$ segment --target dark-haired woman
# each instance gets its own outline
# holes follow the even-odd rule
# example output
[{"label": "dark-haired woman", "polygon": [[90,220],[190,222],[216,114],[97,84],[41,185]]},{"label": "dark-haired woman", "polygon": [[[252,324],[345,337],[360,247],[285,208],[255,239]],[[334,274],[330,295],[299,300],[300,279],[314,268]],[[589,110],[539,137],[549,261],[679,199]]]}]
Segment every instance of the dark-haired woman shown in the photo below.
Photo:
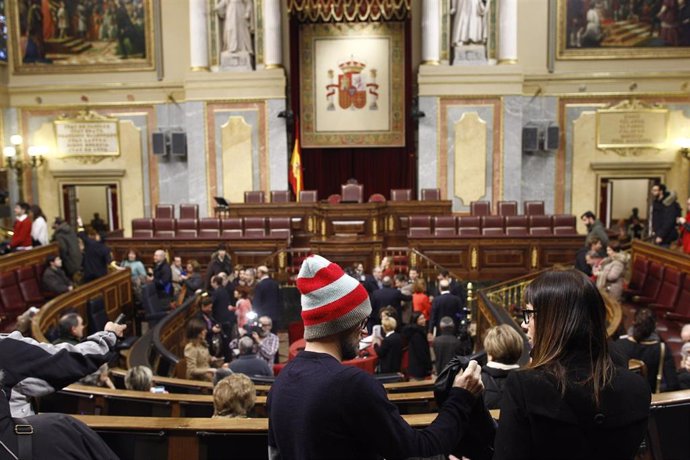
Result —
[{"label": "dark-haired woman", "polygon": [[39,246],[47,245],[49,241],[47,224],[45,216],[41,209],[38,205],[31,205],[31,216],[32,220],[31,227],[31,234],[32,242],[34,247]]},{"label": "dark-haired woman", "polygon": [[414,311],[411,316],[411,320],[410,324],[404,327],[402,333],[408,344],[408,374],[411,380],[423,380],[430,376],[432,367],[429,344],[427,340],[427,323],[425,315],[418,311]]},{"label": "dark-haired woman", "polygon": [[[647,369],[647,380],[652,392],[674,391],[679,389],[679,385],[672,352],[656,333],[656,322],[654,314],[650,309],[640,307],[635,314],[633,324],[627,334],[611,344],[612,353],[620,357],[622,362],[632,359],[642,360],[645,364]],[[660,368],[660,361],[663,362]]]},{"label": "dark-haired woman", "polygon": [[227,364],[223,364],[222,359],[215,359],[210,356],[206,339],[207,331],[206,323],[198,318],[191,318],[187,324],[186,329],[186,334],[187,342],[184,349],[184,354],[186,365],[186,379],[212,381],[218,366],[227,367]]},{"label": "dark-haired woman", "polygon": [[574,270],[546,272],[534,280],[527,289],[523,324],[532,345],[532,360],[527,370],[511,372],[504,387],[499,426],[495,442],[495,460],[510,459],[633,459],[638,449],[646,430],[651,395],[648,386],[642,377],[614,365],[607,350],[605,311],[604,302],[595,285],[583,274]]}]

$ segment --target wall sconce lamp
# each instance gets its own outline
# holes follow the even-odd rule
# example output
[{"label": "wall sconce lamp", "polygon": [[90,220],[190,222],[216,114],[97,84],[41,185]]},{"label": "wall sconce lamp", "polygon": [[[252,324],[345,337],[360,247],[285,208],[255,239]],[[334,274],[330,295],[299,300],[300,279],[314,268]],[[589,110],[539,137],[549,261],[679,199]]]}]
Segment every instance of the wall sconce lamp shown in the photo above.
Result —
[{"label": "wall sconce lamp", "polygon": [[680,153],[685,159],[690,160],[690,138],[681,138],[683,139],[679,139],[677,143],[679,147],[679,151]]},{"label": "wall sconce lamp", "polygon": [[3,148],[3,153],[7,161],[7,165],[10,169],[14,170],[16,174],[19,193],[19,200],[23,202],[23,174],[26,169],[34,170],[42,166],[45,161],[44,155],[47,153],[47,148],[43,146],[28,146],[29,161],[22,160],[23,139],[21,135],[15,134],[10,137],[10,141],[11,145]]}]

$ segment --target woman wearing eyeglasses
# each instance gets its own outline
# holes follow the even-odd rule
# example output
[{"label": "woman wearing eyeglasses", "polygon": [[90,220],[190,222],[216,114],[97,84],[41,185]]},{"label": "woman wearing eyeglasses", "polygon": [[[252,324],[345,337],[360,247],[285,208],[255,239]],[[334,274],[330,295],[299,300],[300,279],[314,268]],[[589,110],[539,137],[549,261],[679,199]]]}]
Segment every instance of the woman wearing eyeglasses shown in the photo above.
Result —
[{"label": "woman wearing eyeglasses", "polygon": [[512,459],[633,459],[640,445],[647,425],[651,396],[649,387],[643,378],[622,368],[615,367],[609,355],[607,344],[604,302],[595,285],[583,274],[575,270],[546,272],[534,280],[527,289],[523,323],[532,346],[532,361],[526,370],[513,372],[508,378],[504,390],[498,430],[495,442],[495,460]]}]

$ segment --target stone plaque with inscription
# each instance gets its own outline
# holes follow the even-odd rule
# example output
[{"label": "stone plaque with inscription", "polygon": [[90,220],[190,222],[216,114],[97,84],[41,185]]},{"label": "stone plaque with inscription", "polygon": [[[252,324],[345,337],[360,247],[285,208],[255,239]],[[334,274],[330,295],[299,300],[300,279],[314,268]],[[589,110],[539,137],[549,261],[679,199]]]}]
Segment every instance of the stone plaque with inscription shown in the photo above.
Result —
[{"label": "stone plaque with inscription", "polygon": [[120,152],[119,139],[119,120],[101,116],[92,112],[83,112],[74,118],[61,117],[54,121],[57,157],[74,157],[87,158],[93,161],[107,157],[118,156]]},{"label": "stone plaque with inscription", "polygon": [[667,142],[668,132],[668,111],[664,109],[636,108],[627,108],[623,109],[614,107],[597,111],[597,148],[606,149],[650,148],[659,149],[664,148]]}]

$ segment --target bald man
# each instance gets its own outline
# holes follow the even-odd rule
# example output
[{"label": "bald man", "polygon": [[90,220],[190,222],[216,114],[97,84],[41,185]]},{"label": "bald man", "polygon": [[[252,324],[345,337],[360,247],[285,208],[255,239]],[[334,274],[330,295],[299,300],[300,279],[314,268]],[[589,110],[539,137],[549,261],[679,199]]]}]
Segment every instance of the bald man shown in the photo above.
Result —
[{"label": "bald man", "polygon": [[259,281],[254,290],[254,297],[252,301],[253,310],[257,312],[257,314],[269,316],[272,320],[273,324],[273,329],[277,330],[282,315],[283,305],[282,295],[279,284],[269,276],[269,269],[264,265],[257,267],[257,274]]},{"label": "bald man", "polygon": [[154,259],[154,266],[153,271],[149,270],[149,281],[155,285],[158,296],[162,299],[170,298],[173,289],[172,284],[172,273],[170,265],[168,263],[165,251],[161,249],[159,249],[154,252],[153,261]]},{"label": "bald man", "polygon": [[680,337],[681,335],[681,340],[685,343],[690,343],[690,324],[685,324],[682,329],[681,332]]}]

